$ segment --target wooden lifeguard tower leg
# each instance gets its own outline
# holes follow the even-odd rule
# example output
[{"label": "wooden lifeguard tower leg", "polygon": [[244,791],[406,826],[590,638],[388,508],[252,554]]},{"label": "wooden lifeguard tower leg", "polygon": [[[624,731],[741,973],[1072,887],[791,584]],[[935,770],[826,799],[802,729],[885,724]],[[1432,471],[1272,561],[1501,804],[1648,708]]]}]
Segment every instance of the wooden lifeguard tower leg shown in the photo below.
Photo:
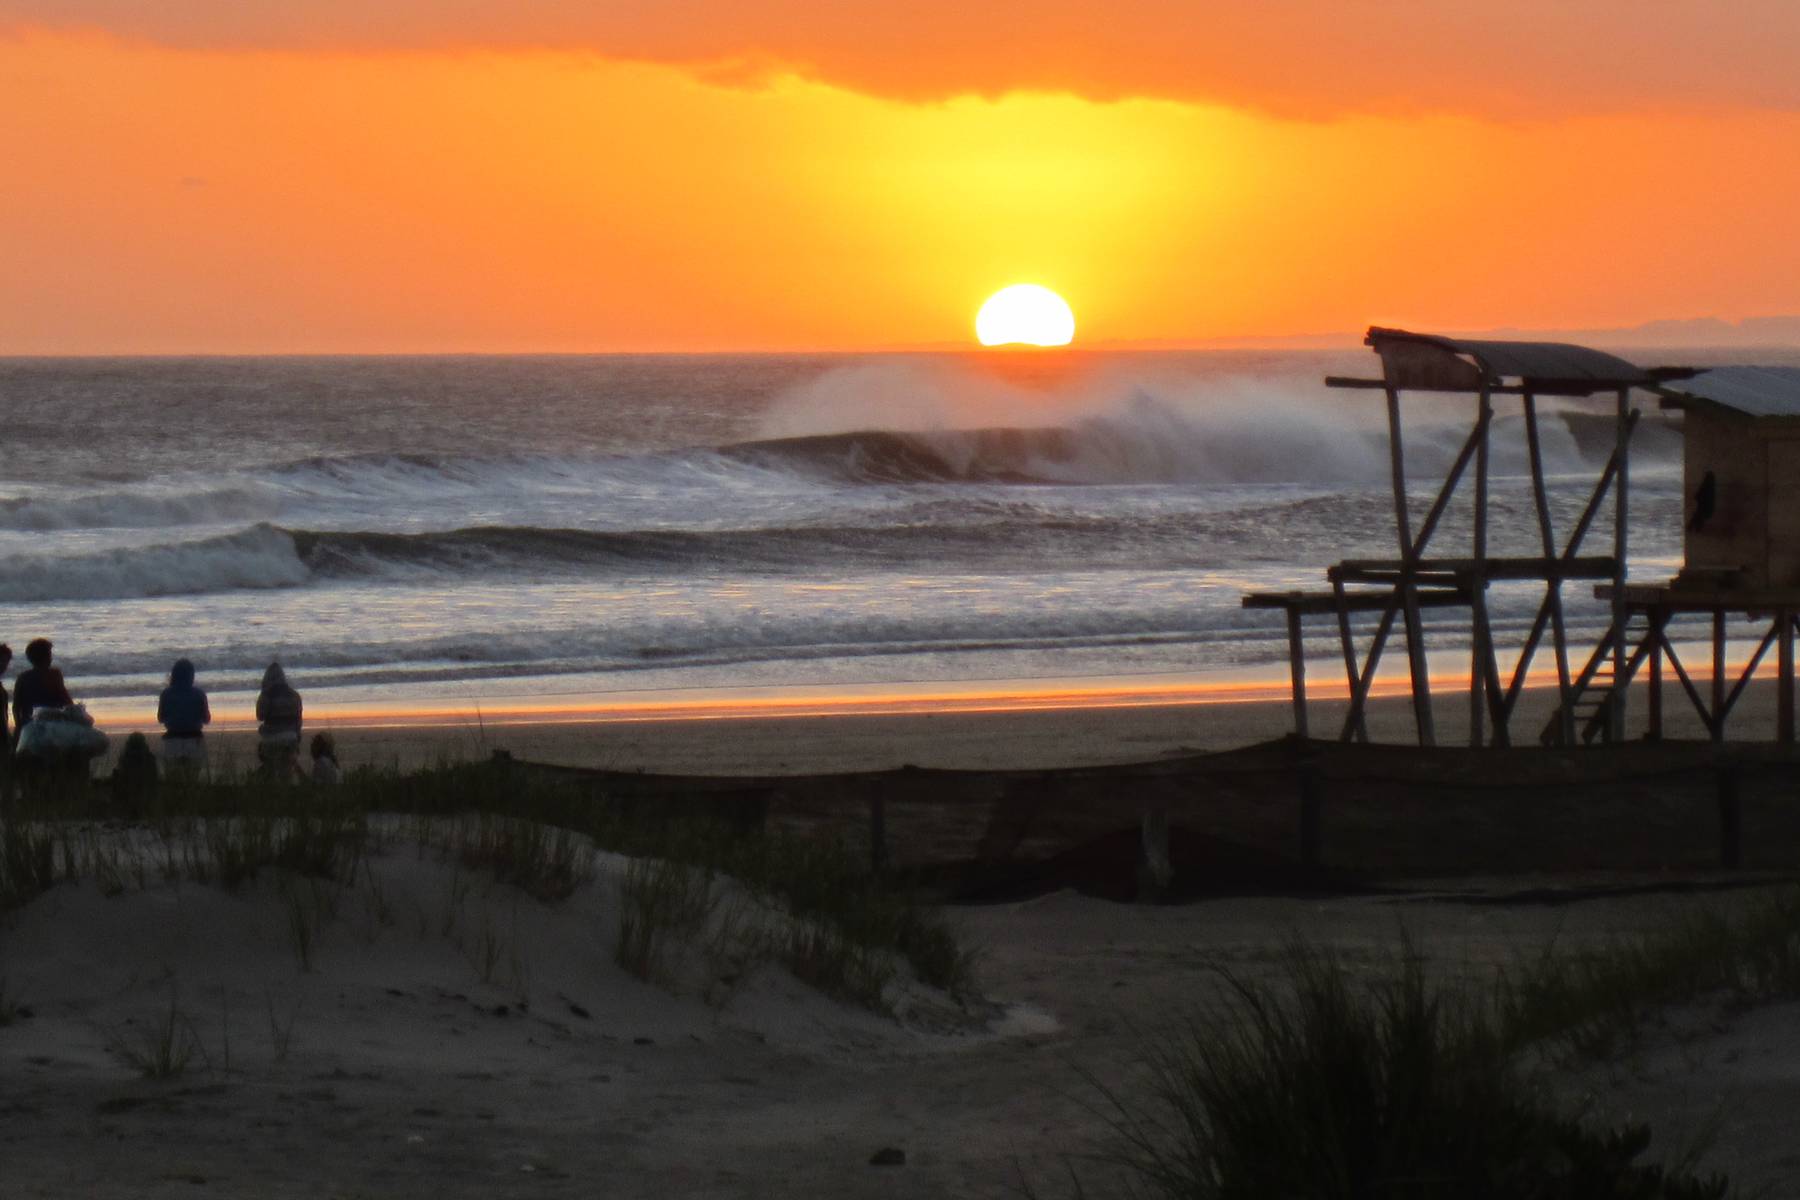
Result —
[{"label": "wooden lifeguard tower leg", "polygon": [[1292,697],[1296,735],[1303,741],[1309,738],[1306,693],[1302,617],[1298,606],[1290,606],[1287,611]]},{"label": "wooden lifeguard tower leg", "polygon": [[1385,389],[1389,419],[1391,472],[1396,514],[1396,530],[1402,567],[1401,577],[1397,583],[1405,624],[1414,710],[1420,744],[1430,746],[1436,743],[1422,625],[1412,564],[1417,552],[1412,538],[1406,488],[1403,445],[1398,390],[1389,384]]},{"label": "wooden lifeguard tower leg", "polygon": [[1650,654],[1648,674],[1648,740],[1659,741],[1663,739],[1663,651],[1664,631],[1668,618],[1666,610],[1658,608],[1649,611],[1648,618],[1650,625],[1649,638]]},{"label": "wooden lifeguard tower leg", "polygon": [[1614,552],[1615,566],[1612,594],[1614,687],[1607,699],[1607,728],[1609,740],[1616,744],[1623,741],[1628,678],[1626,673],[1628,609],[1624,592],[1627,574],[1629,503],[1629,463],[1628,444],[1633,429],[1629,387],[1620,387],[1617,393],[1614,454],[1616,459]]},{"label": "wooden lifeguard tower leg", "polygon": [[1349,741],[1353,735],[1357,741],[1367,743],[1369,739],[1362,705],[1357,702],[1359,675],[1345,589],[1341,578],[1334,576],[1332,580],[1333,592],[1340,638],[1352,703],[1341,740]]},{"label": "wooden lifeguard tower leg", "polygon": [[1725,678],[1725,614],[1722,608],[1715,608],[1712,614],[1712,678],[1711,693],[1713,718],[1711,732],[1712,740],[1716,743],[1724,742],[1726,685]]}]

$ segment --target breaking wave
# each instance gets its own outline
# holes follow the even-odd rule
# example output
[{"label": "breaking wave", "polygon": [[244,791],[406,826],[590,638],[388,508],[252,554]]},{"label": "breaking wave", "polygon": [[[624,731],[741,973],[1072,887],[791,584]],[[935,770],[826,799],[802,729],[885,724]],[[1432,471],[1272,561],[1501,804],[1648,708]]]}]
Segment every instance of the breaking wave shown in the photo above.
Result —
[{"label": "breaking wave", "polygon": [[[1197,416],[1142,397],[1125,409],[1060,425],[910,431],[877,429],[768,438],[705,448],[599,457],[374,455],[308,459],[233,473],[225,478],[165,477],[139,484],[72,493],[55,490],[0,500],[0,531],[33,532],[270,524],[295,526],[364,523],[371,510],[468,512],[470,522],[496,520],[540,525],[547,507],[566,516],[580,507],[606,512],[623,496],[660,497],[669,516],[718,511],[721,496],[767,495],[771,490],[920,485],[1195,485],[1292,484],[1322,486],[1380,483],[1387,469],[1386,431],[1309,405],[1230,406]],[[1466,433],[1465,423],[1445,420],[1409,433],[1408,458],[1422,479],[1452,460]],[[1577,427],[1552,426],[1547,451],[1552,471],[1579,470],[1606,447]],[[1525,471],[1523,439],[1510,436],[1504,418],[1495,432],[1493,469],[1501,474]]]}]

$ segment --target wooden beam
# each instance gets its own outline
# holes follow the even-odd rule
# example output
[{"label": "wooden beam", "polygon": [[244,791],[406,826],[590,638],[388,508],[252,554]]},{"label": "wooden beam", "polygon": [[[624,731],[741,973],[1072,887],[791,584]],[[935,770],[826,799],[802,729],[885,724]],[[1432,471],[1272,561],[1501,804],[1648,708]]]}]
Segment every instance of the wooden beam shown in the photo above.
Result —
[{"label": "wooden beam", "polygon": [[1481,443],[1485,441],[1492,414],[1491,409],[1479,416],[1477,422],[1453,463],[1425,519],[1421,524],[1416,540],[1402,547],[1402,557],[1416,562],[1422,555],[1453,495],[1462,475]]},{"label": "wooden beam", "polygon": [[1384,612],[1372,639],[1369,654],[1352,690],[1351,700],[1340,740],[1349,742],[1353,731],[1364,719],[1364,709],[1377,665],[1397,612],[1397,605],[1390,605]]},{"label": "wooden beam", "polygon": [[[1473,395],[1484,389],[1491,395],[1521,395],[1530,394],[1580,398],[1591,397],[1598,391],[1611,390],[1611,384],[1568,381],[1533,380],[1522,384],[1473,383],[1463,386],[1429,387],[1410,382],[1403,390],[1450,394]],[[1354,390],[1385,390],[1391,386],[1389,380],[1327,375],[1323,381],[1328,388]]]},{"label": "wooden beam", "polygon": [[[1578,551],[1590,526],[1594,520],[1618,470],[1620,455],[1620,449],[1616,446],[1603,470],[1594,490],[1576,524],[1564,553],[1565,557],[1573,557]],[[1634,427],[1639,416],[1634,410],[1627,419],[1627,425]]]},{"label": "wooden beam", "polygon": [[1421,583],[1435,583],[1469,577],[1508,581],[1524,581],[1558,579],[1611,579],[1616,577],[1617,561],[1609,556],[1582,557],[1507,557],[1480,559],[1468,558],[1420,558],[1411,562],[1388,559],[1346,559],[1328,569],[1328,577],[1342,578],[1346,582],[1395,583],[1409,574]]},{"label": "wooden beam", "polygon": [[1761,661],[1776,638],[1779,626],[1775,625],[1761,640],[1757,649],[1751,657],[1743,673],[1732,688],[1721,710],[1721,724],[1734,708],[1737,702],[1750,683]]},{"label": "wooden beam", "polygon": [[1415,718],[1421,745],[1436,746],[1435,725],[1432,707],[1429,673],[1423,637],[1423,630],[1416,587],[1404,581],[1400,586],[1406,631],[1409,668]]},{"label": "wooden beam", "polygon": [[[1333,615],[1340,609],[1335,592],[1310,592],[1292,591],[1247,593],[1240,600],[1242,608],[1295,610],[1306,616]],[[1341,605],[1346,612],[1382,612],[1395,603],[1395,589],[1390,587],[1375,591],[1346,592]],[[1467,593],[1461,589],[1444,589],[1429,588],[1418,591],[1418,601],[1422,608],[1457,607],[1467,603]],[[1343,586],[1339,580],[1333,588]]]},{"label": "wooden beam", "polygon": [[[1485,703],[1493,722],[1493,739],[1495,746],[1510,746],[1509,713],[1501,687],[1490,619],[1483,592],[1478,590],[1471,593],[1471,623],[1480,651],[1472,664],[1472,700]],[[1477,707],[1472,713],[1472,717],[1480,712]],[[1482,745],[1481,741],[1471,741],[1475,745]]]},{"label": "wooden beam", "polygon": [[1663,655],[1661,640],[1662,629],[1668,619],[1667,615],[1659,610],[1650,614],[1652,648],[1649,666],[1647,719],[1649,740],[1660,741],[1663,737],[1663,679],[1662,675]]},{"label": "wooden beam", "polygon": [[1657,629],[1657,636],[1669,664],[1674,670],[1687,695],[1710,735],[1715,726],[1715,722],[1697,687],[1691,679],[1674,648],[1673,641],[1667,637],[1665,624]]},{"label": "wooden beam", "polygon": [[1722,609],[1713,612],[1712,639],[1712,676],[1711,685],[1713,721],[1711,733],[1714,742],[1722,742],[1724,738],[1725,688],[1725,614]]}]

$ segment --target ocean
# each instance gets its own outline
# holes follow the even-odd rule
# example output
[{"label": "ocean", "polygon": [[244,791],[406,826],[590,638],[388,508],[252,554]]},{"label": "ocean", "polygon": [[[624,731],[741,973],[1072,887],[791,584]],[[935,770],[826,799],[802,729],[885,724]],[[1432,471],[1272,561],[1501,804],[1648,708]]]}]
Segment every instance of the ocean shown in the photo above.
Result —
[{"label": "ocean", "polygon": [[[245,703],[264,665],[277,658],[315,704],[443,705],[463,711],[544,697],[732,688],[1175,675],[1284,675],[1285,633],[1278,615],[1239,607],[1244,590],[1319,586],[1329,561],[1395,552],[1381,396],[1323,388],[1326,373],[1372,373],[1372,355],[1313,352],[115,359],[1,359],[0,639],[53,638],[75,693],[107,713],[141,718],[177,656],[192,657],[214,695]],[[1648,421],[1634,462],[1632,574],[1657,579],[1676,568],[1680,535],[1678,433]],[[1551,407],[1546,448],[1559,527],[1571,526],[1608,447],[1574,402]],[[1407,437],[1415,504],[1421,512],[1470,426],[1472,397],[1409,397]],[[1494,435],[1494,552],[1537,552],[1517,406],[1502,402]],[[1496,588],[1495,620],[1517,640],[1535,608],[1530,589]],[[1468,543],[1467,507],[1454,506],[1437,536],[1440,553]],[[1601,609],[1571,586],[1576,625],[1597,637]],[[1448,656],[1467,636],[1445,621],[1432,644]]]}]

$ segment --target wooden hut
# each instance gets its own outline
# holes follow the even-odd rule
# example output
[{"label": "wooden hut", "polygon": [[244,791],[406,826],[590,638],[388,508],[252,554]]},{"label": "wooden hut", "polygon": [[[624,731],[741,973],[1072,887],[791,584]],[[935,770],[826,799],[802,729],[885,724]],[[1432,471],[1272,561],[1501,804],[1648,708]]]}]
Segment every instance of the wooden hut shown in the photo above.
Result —
[{"label": "wooden hut", "polygon": [[1684,460],[1685,507],[1684,568],[1673,585],[1728,591],[1758,592],[1800,589],[1800,368],[1734,366],[1709,369],[1685,381],[1662,388],[1664,406],[1684,412],[1685,439]]}]

